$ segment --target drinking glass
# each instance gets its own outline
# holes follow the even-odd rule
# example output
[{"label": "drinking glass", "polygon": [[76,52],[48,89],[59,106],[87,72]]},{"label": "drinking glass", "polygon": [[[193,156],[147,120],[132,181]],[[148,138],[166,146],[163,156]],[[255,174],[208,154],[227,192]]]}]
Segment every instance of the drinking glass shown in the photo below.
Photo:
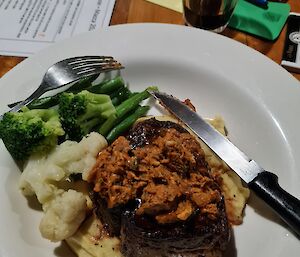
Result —
[{"label": "drinking glass", "polygon": [[223,31],[226,27],[231,17],[235,7],[237,3],[237,0],[183,0],[183,13],[185,21],[187,25],[195,27],[213,31],[219,33]]}]

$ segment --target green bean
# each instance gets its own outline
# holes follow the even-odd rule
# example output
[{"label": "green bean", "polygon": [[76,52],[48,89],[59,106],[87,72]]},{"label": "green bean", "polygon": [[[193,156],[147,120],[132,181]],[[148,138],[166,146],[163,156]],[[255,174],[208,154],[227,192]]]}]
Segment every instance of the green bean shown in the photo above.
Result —
[{"label": "green bean", "polygon": [[93,85],[89,88],[87,90],[93,93],[102,94],[110,94],[110,93],[115,91],[124,86],[124,80],[119,76],[115,78],[110,80],[99,83],[100,84]]},{"label": "green bean", "polygon": [[116,107],[116,116],[106,120],[100,127],[98,132],[104,136],[115,126],[120,122],[121,122],[124,116],[129,113],[136,109],[139,106],[140,102],[148,98],[150,95],[147,90],[145,90],[132,96],[126,100]]},{"label": "green bean", "polygon": [[123,120],[110,131],[106,138],[109,143],[113,142],[116,138],[128,130],[136,121],[136,120],[142,116],[147,113],[147,111],[151,108],[148,106],[139,106],[134,112]]},{"label": "green bean", "polygon": [[13,108],[15,106],[19,103],[21,102],[19,100],[18,102],[14,102],[6,105],[10,108]]},{"label": "green bean", "polygon": [[148,98],[150,95],[147,90],[145,90],[132,96],[126,100],[116,107],[116,110],[117,116],[121,118],[129,112],[136,108],[137,108],[141,101],[142,101]]},{"label": "green bean", "polygon": [[[50,96],[44,97],[37,99],[34,100],[29,104],[26,106],[30,109],[47,109],[54,106],[58,104],[58,96],[56,95],[54,96]],[[8,107],[12,108],[12,107],[21,102],[17,102],[9,104],[8,103]]]},{"label": "green bean", "polygon": [[59,100],[59,95],[57,94],[58,95],[45,97],[38,99],[35,100],[27,106],[29,107],[27,108],[32,109],[47,109],[52,107],[58,104]]},{"label": "green bean", "polygon": [[77,93],[88,88],[92,86],[92,82],[100,75],[91,75],[93,76],[86,77],[81,79],[75,83],[69,88],[66,91],[66,92]]},{"label": "green bean", "polygon": [[109,94],[110,98],[112,99],[119,95],[120,92],[125,89],[125,85],[122,85],[121,87],[114,91],[110,93]]},{"label": "green bean", "polygon": [[112,115],[102,124],[98,130],[99,133],[104,136],[108,136],[107,135],[113,127],[117,124],[118,120],[117,116],[115,115],[117,114],[114,114]]},{"label": "green bean", "polygon": [[120,104],[131,96],[131,92],[127,87],[123,87],[121,88],[115,92],[110,95],[113,105],[116,106]]}]

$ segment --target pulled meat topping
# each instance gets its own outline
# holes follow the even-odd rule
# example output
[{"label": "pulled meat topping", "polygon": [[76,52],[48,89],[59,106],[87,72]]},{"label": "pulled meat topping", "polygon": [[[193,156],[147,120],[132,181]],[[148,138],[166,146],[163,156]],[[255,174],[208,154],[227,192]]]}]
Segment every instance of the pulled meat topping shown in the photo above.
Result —
[{"label": "pulled meat topping", "polygon": [[[158,223],[164,224],[185,221],[194,214],[199,212],[211,219],[217,219],[219,214],[217,206],[221,199],[221,193],[216,183],[210,176],[204,157],[204,153],[200,145],[194,137],[184,129],[177,124],[170,122],[166,125],[160,127],[155,133],[147,128],[148,120],[136,125],[141,127],[140,133],[137,132],[138,136],[143,136],[148,140],[144,140],[142,145],[134,144],[133,138],[121,136],[108,147],[100,153],[96,164],[90,174],[89,181],[94,183],[94,191],[106,200],[108,209],[127,204],[130,200],[139,199],[140,203],[136,210],[136,215],[149,215],[155,218]],[[155,123],[159,121],[151,119]]]}]

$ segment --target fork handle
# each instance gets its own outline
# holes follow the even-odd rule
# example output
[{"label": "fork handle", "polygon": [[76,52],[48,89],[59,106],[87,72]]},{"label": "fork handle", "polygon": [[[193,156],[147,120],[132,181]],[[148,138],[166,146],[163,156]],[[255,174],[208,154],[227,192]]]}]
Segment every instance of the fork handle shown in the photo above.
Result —
[{"label": "fork handle", "polygon": [[43,94],[45,93],[45,91],[40,85],[30,96],[21,102],[19,103],[9,110],[9,112],[16,112],[20,110],[23,106],[25,106],[29,104],[34,100],[38,98]]}]

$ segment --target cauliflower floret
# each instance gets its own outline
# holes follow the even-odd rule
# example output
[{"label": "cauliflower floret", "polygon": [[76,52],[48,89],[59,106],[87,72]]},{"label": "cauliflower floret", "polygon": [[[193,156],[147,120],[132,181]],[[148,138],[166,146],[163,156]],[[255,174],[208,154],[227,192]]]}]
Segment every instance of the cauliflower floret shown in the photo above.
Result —
[{"label": "cauliflower floret", "polygon": [[86,137],[82,139],[79,143],[71,141],[66,141],[57,147],[47,156],[34,156],[30,157],[24,170],[21,175],[19,185],[24,195],[33,195],[35,193],[40,203],[43,204],[51,199],[55,194],[58,182],[67,179],[71,174],[82,173],[84,178],[95,163],[97,155],[101,149],[105,147],[107,143],[104,137],[96,132],[93,132]]},{"label": "cauliflower floret", "polygon": [[93,131],[89,136],[82,139],[79,143],[72,141],[66,141],[59,146],[57,148],[53,153],[48,156],[48,161],[56,165],[56,166],[63,167],[66,176],[76,173],[82,173],[85,178],[96,161],[96,157],[100,150],[106,146],[107,146],[107,142],[103,136]]},{"label": "cauliflower floret", "polygon": [[31,156],[28,161],[26,166],[23,171],[20,178],[19,186],[24,195],[36,195],[38,201],[42,204],[45,215],[42,220],[40,225],[40,229],[43,236],[53,241],[62,240],[72,235],[77,229],[84,218],[86,213],[88,196],[73,190],[64,191],[73,187],[68,181],[69,175],[81,173],[84,179],[95,163],[97,156],[101,149],[107,146],[107,142],[103,136],[95,132],[93,132],[79,142],[67,141],[58,146],[47,156]]},{"label": "cauliflower floret", "polygon": [[52,163],[47,162],[45,157],[32,156],[29,160],[24,170],[21,175],[19,183],[19,187],[20,187],[24,195],[28,195],[28,196],[36,194],[38,201],[43,204],[55,197],[57,193],[57,186],[53,183],[59,181],[65,177],[65,174],[62,168],[58,166],[56,166]]},{"label": "cauliflower floret", "polygon": [[85,196],[81,193],[74,190],[63,191],[65,192],[58,196],[48,204],[46,209],[45,214],[42,219],[39,227],[41,233],[43,237],[56,242],[67,238],[71,236],[75,233],[85,217],[86,211],[86,200]]}]

